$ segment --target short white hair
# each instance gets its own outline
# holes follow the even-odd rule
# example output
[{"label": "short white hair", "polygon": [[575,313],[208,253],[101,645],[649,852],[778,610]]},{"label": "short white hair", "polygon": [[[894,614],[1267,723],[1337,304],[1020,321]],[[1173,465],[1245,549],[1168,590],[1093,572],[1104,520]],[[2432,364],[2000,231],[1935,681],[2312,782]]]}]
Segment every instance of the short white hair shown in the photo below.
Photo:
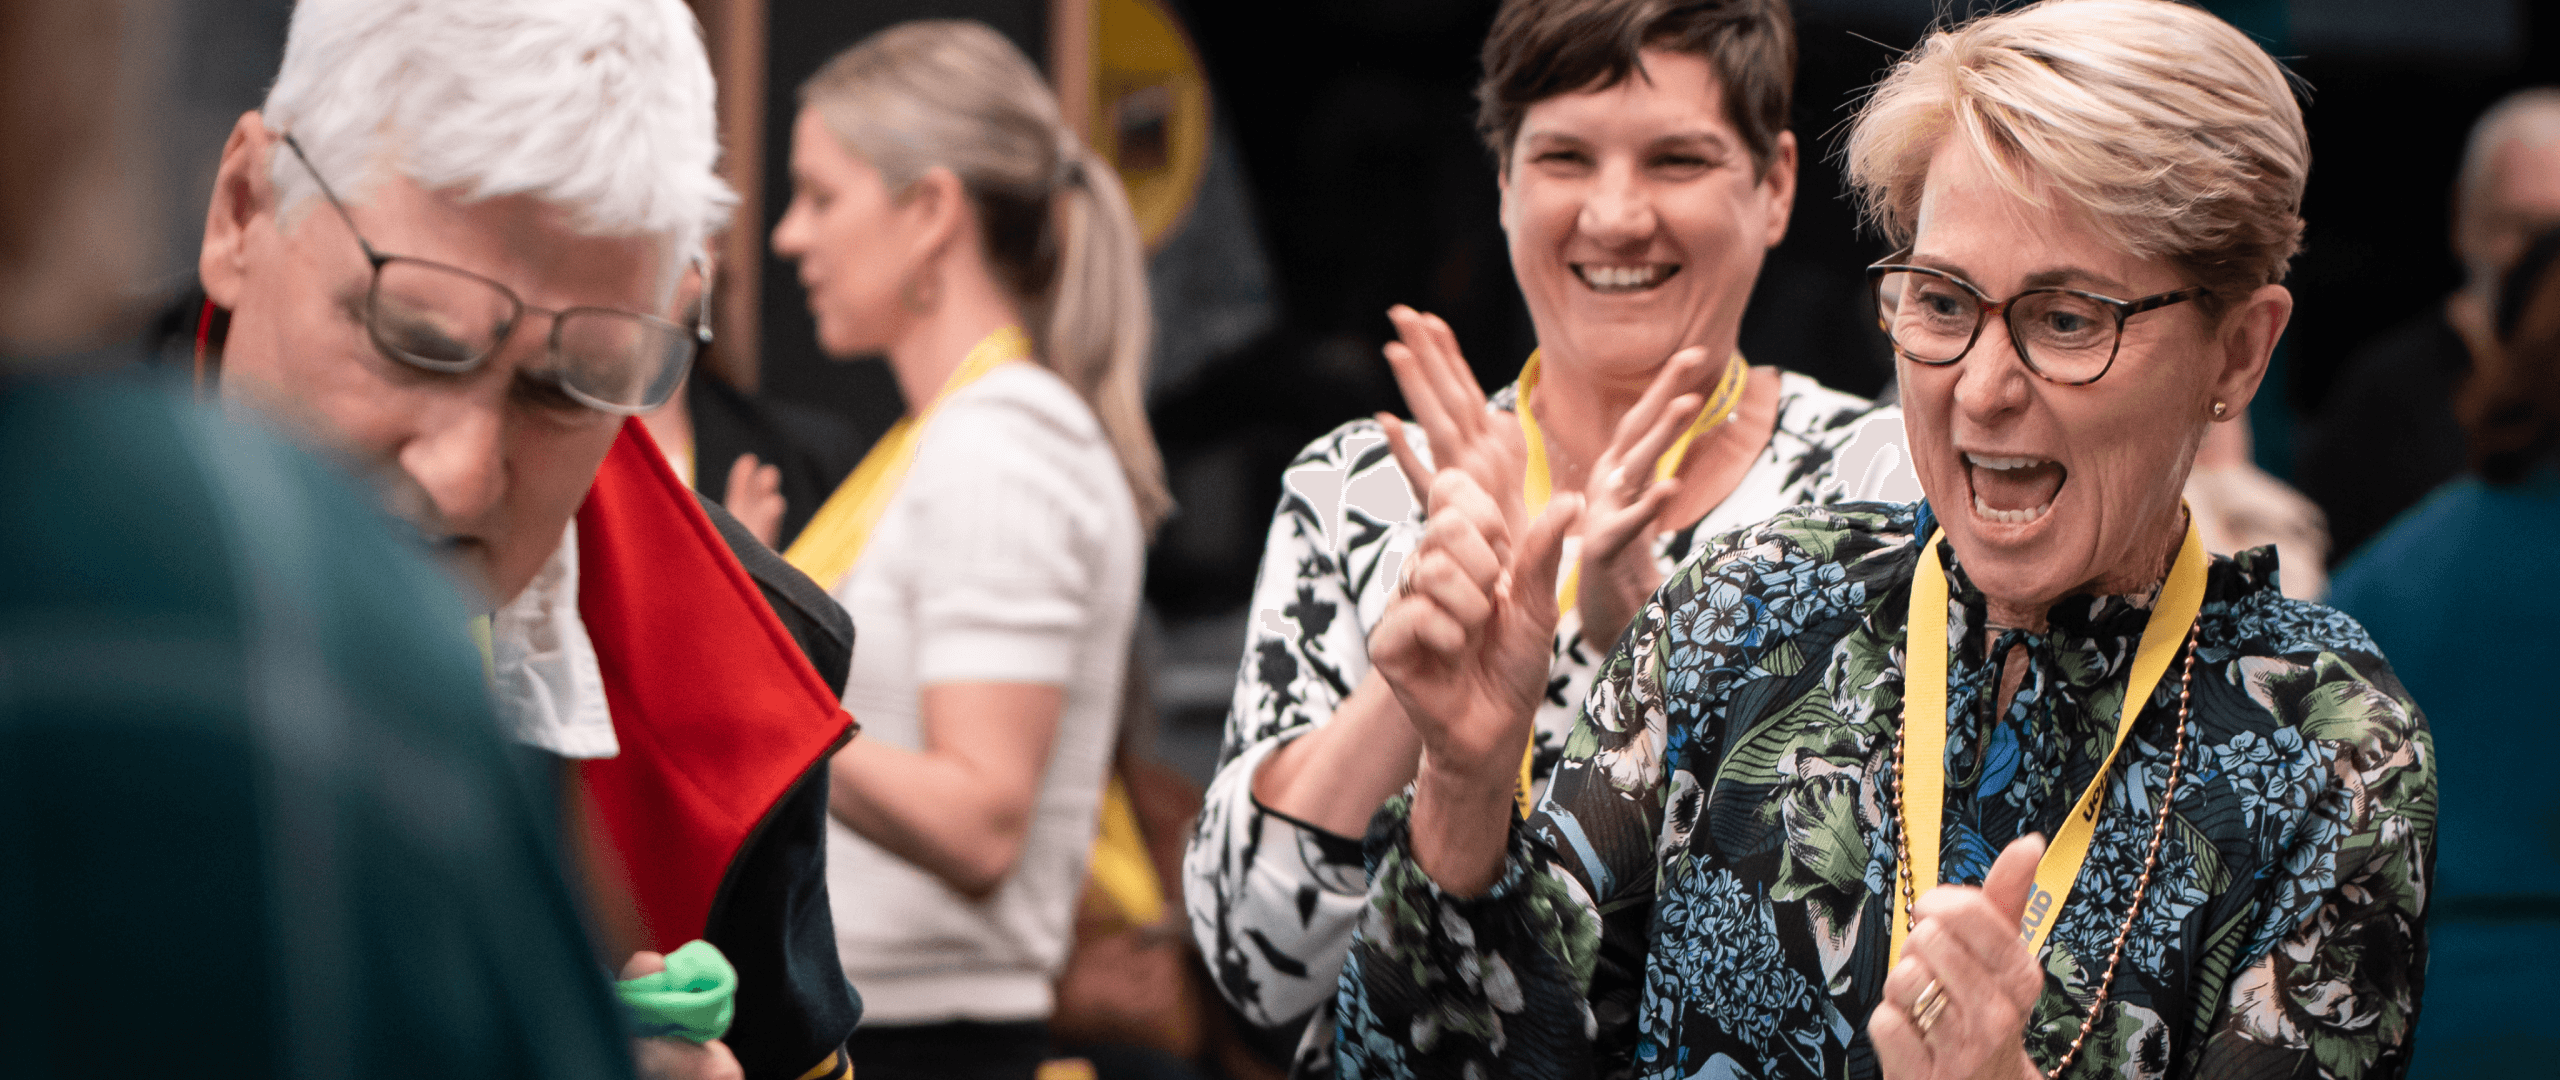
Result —
[{"label": "short white hair", "polygon": [[[718,156],[714,80],[696,20],[681,0],[300,0],[293,13],[281,68],[262,110],[268,128],[292,135],[341,197],[359,201],[368,182],[387,169],[429,190],[455,190],[470,200],[527,194],[569,212],[571,226],[586,235],[663,237],[675,252],[692,252],[723,223],[736,197],[714,172]],[[320,193],[309,172],[281,151],[270,162],[281,214]]]}]

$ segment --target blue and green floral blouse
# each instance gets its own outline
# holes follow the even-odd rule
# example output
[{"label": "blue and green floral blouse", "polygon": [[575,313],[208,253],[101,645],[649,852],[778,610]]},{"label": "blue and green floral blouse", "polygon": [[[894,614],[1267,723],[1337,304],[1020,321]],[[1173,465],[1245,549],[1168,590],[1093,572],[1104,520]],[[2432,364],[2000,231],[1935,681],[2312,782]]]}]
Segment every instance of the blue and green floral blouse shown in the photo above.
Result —
[{"label": "blue and green floral blouse", "polygon": [[[1372,830],[1370,899],[1341,981],[1337,1063],[1345,1076],[1774,1078],[1878,1075],[1865,1028],[1886,976],[1895,845],[1887,787],[1900,724],[1906,613],[1926,507],[1851,504],[1794,510],[1723,538],[1666,583],[1603,666],[1539,812],[1514,829],[1507,868],[1486,896],[1465,900],[1441,894],[1412,860],[1404,806],[1395,803]],[[2270,549],[2214,562],[2199,625],[2185,762],[2156,869],[2102,1013],[2070,1076],[2394,1078],[2408,1062],[2426,965],[2424,918],[2434,845],[2435,763],[2423,716],[2353,619],[2278,592]],[[1943,542],[1950,583],[1951,668],[1942,880],[1978,885],[2001,846],[2032,831],[2051,836],[2103,760],[2152,597],[2072,597],[2050,611],[2046,633],[2000,630],[1987,649],[1984,601]],[[2142,712],[2107,791],[2091,852],[2045,952],[2046,992],[2029,1020],[2027,1050],[2049,1066],[2078,1034],[2143,862],[2174,742],[2180,670],[2173,668]],[[2006,713],[1992,715],[2002,658],[2022,655],[2028,668]]]}]

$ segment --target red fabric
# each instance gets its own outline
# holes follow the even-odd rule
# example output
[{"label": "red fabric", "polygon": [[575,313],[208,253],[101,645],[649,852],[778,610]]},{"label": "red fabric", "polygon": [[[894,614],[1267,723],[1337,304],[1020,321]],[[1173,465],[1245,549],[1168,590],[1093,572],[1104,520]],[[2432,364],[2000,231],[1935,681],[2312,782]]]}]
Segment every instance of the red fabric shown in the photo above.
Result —
[{"label": "red fabric", "polygon": [[619,747],[618,757],[580,762],[580,779],[604,838],[622,868],[651,948],[663,952],[703,936],[719,886],[747,838],[781,797],[845,735],[852,723],[636,418],[626,422],[578,515],[581,614],[596,648]]}]

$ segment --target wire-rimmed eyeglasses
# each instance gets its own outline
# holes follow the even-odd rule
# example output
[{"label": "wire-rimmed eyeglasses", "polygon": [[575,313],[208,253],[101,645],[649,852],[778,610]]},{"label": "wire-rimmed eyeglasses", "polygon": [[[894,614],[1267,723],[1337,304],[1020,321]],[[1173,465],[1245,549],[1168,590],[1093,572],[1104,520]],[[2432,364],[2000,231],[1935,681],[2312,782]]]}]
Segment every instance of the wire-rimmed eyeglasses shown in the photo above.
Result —
[{"label": "wire-rimmed eyeglasses", "polygon": [[2028,289],[2004,300],[1994,301],[1974,285],[1945,271],[1887,260],[1867,269],[1879,313],[1880,324],[1900,356],[1928,365],[1952,364],[1968,353],[1993,313],[2004,317],[2016,355],[2038,376],[2059,384],[2077,386],[2095,382],[2109,371],[2119,350],[2125,322],[2133,316],[2207,295],[2205,287],[2189,287],[2129,301],[2062,286]]},{"label": "wire-rimmed eyeglasses", "polygon": [[347,208],[289,133],[281,140],[309,172],[361,248],[372,270],[362,318],[371,342],[387,356],[420,369],[449,375],[474,371],[501,348],[527,313],[551,316],[547,365],[526,375],[553,384],[579,405],[613,415],[637,415],[664,406],[681,384],[698,349],[709,343],[710,283],[705,266],[699,324],[692,328],[650,315],[599,307],[548,310],[526,304],[511,288],[485,277],[434,261],[381,253],[362,235]]}]

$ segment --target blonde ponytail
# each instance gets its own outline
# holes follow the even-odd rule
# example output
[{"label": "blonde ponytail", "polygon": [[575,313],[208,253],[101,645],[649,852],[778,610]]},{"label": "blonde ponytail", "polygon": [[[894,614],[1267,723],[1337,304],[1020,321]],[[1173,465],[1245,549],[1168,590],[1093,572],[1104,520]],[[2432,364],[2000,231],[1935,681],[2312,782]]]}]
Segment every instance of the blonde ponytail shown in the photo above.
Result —
[{"label": "blonde ponytail", "polygon": [[922,20],[884,29],[833,58],[801,88],[801,99],[851,151],[879,170],[892,190],[904,190],[935,166],[947,168],[962,181],[976,211],[989,266],[1014,295],[1039,344],[1039,360],[1076,390],[1102,426],[1126,477],[1142,526],[1150,535],[1173,508],[1161,458],[1143,409],[1152,324],[1142,244],[1115,170],[1088,152],[1062,122],[1056,98],[1023,53],[991,28],[969,20]]},{"label": "blonde ponytail", "polygon": [[1142,523],[1150,534],[1172,509],[1163,464],[1143,408],[1152,323],[1142,243],[1116,171],[1072,142],[1065,149],[1062,189],[1053,220],[1059,241],[1059,265],[1048,302],[1050,312],[1043,346],[1050,365],[1083,395],[1109,437],[1126,474]]}]

